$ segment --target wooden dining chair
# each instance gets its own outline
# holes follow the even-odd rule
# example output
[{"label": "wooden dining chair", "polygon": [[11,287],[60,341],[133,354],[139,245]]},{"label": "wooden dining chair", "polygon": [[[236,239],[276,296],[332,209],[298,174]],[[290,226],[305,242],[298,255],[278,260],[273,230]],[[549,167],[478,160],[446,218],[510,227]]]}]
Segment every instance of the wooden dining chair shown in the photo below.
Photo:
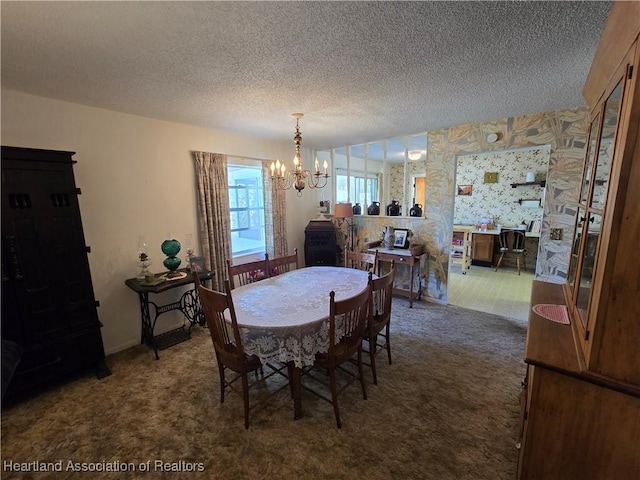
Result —
[{"label": "wooden dining chair", "polygon": [[345,251],[345,257],[344,266],[348,268],[352,268],[376,273],[378,260],[377,258],[378,252],[373,253]]},{"label": "wooden dining chair", "polygon": [[[362,350],[363,335],[366,327],[369,307],[371,283],[371,272],[370,279],[366,288],[356,295],[343,300],[335,301],[335,291],[330,291],[329,342],[328,352],[316,354],[316,361],[314,366],[326,371],[329,376],[329,387],[331,391],[331,399],[313,389],[303,386],[307,390],[333,405],[337,427],[341,428],[342,424],[338,402],[338,395],[344,391],[353,381],[360,380],[364,400],[367,400],[366,387],[363,373]],[[351,378],[338,390],[336,375],[338,369],[346,373]],[[356,354],[357,373],[343,367],[345,363],[350,363]],[[305,374],[318,381],[322,381],[312,374],[310,370],[306,370]],[[340,331],[341,335],[336,340],[336,331]]]},{"label": "wooden dining chair", "polygon": [[267,256],[268,262],[268,267],[269,275],[273,276],[288,272],[299,268],[298,257],[298,251],[296,247],[293,254],[288,256],[284,256],[272,259]]},{"label": "wooden dining chair", "polygon": [[513,255],[516,260],[518,276],[520,274],[520,263],[522,259],[523,268],[526,269],[525,257],[526,249],[525,247],[526,235],[523,230],[501,230],[499,235],[500,249],[500,256],[495,269],[496,273],[499,268],[505,255]]},{"label": "wooden dining chair", "polygon": [[264,259],[232,266],[231,260],[226,259],[228,277],[231,289],[257,281],[264,279],[269,277],[268,270],[268,258],[266,255]]},{"label": "wooden dining chair", "polygon": [[368,346],[368,351],[365,350],[369,355],[372,372],[374,382],[377,386],[377,374],[375,360],[377,354],[386,349],[389,364],[392,364],[390,337],[390,328],[391,312],[395,274],[395,261],[392,261],[389,272],[385,275],[371,280],[371,296],[369,313],[367,325],[364,335],[364,339]]},{"label": "wooden dining chair", "polygon": [[[261,373],[261,382],[273,375],[279,373],[286,377],[281,371],[286,367],[278,368],[265,364],[273,370],[266,376],[262,375],[262,365],[258,356],[248,356],[245,352],[237,321],[231,293],[230,282],[227,278],[224,283],[225,292],[218,292],[205,287],[200,283],[197,273],[193,273],[203,311],[212,340],[216,356],[220,379],[220,402],[224,403],[226,389],[235,390],[233,383],[240,379],[242,384],[241,394],[244,404],[245,429],[249,428],[249,410],[265,401],[283,388],[289,386],[287,382],[251,407],[249,400],[249,389],[260,383],[249,384],[249,372]],[[225,375],[226,370],[231,370],[236,374],[232,379],[228,380]],[[230,321],[225,319],[225,311],[229,312]]]}]

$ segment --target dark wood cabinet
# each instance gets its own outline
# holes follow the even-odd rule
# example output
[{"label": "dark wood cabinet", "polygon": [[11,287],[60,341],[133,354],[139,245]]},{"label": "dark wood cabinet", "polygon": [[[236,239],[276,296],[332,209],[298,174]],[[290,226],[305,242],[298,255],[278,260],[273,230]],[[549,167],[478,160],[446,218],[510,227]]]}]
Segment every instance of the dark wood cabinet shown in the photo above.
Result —
[{"label": "dark wood cabinet", "polygon": [[305,230],[305,266],[336,266],[337,256],[336,229],[331,221],[310,221]]},{"label": "dark wood cabinet", "polygon": [[472,265],[485,266],[493,266],[494,250],[494,243],[495,235],[478,233],[473,233],[472,236],[471,260]]},{"label": "dark wood cabinet", "polygon": [[2,146],[2,339],[17,343],[22,351],[21,360],[9,385],[9,396],[60,378],[72,372],[88,367],[96,368],[100,376],[108,375],[99,322],[88,262],[88,248],[85,244],[73,170],[72,152],[53,151]]}]

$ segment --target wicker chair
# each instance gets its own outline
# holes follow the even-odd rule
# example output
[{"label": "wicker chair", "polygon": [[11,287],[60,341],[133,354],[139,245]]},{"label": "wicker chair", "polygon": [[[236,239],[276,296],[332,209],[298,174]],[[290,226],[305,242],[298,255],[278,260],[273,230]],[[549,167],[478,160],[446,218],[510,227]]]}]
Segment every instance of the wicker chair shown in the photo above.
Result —
[{"label": "wicker chair", "polygon": [[[244,350],[234,308],[229,280],[225,280],[225,293],[219,292],[206,288],[200,283],[197,273],[193,273],[203,311],[212,340],[216,356],[220,379],[220,402],[224,403],[226,389],[235,390],[233,383],[240,379],[242,384],[242,391],[237,393],[242,394],[244,405],[245,429],[249,429],[249,413],[250,409],[264,402],[276,393],[290,384],[286,383],[251,406],[249,400],[249,389],[254,386],[263,384],[264,380],[277,373],[281,374],[286,377],[281,371],[286,367],[276,368],[268,364],[272,372],[265,376],[263,375],[262,364],[257,356],[248,356]],[[248,376],[249,372],[261,373],[260,381],[250,385]],[[226,369],[236,373],[233,379],[228,380],[225,376]],[[225,313],[228,309],[230,322],[225,319]]]},{"label": "wicker chair", "polygon": [[298,252],[297,247],[292,255],[275,258],[272,259],[267,256],[268,262],[268,270],[270,276],[274,276],[294,270],[299,268],[298,257]]},{"label": "wicker chair", "polygon": [[[390,340],[390,329],[391,311],[395,273],[395,261],[392,261],[390,270],[386,275],[372,280],[371,293],[372,296],[367,328],[364,335],[364,339],[368,345],[368,350],[374,383],[377,385],[377,374],[375,360],[376,355],[383,350],[387,350],[388,363],[392,364]],[[383,343],[380,343],[380,339],[383,339]]]},{"label": "wicker chair", "polygon": [[237,265],[232,265],[229,259],[226,260],[228,278],[231,289],[257,281],[264,279],[269,277],[268,262],[268,257],[265,257],[265,259]]},{"label": "wicker chair", "polygon": [[[329,376],[329,385],[331,392],[331,399],[305,385],[302,387],[333,405],[337,427],[341,428],[342,424],[337,396],[356,380],[360,381],[363,397],[367,400],[366,387],[363,372],[362,351],[362,341],[366,326],[369,307],[371,283],[371,272],[370,279],[366,289],[354,296],[340,301],[335,301],[335,292],[330,291],[329,344],[328,352],[316,355],[315,367],[327,372]],[[336,375],[338,368],[350,376],[349,381],[338,390]],[[342,366],[346,363],[350,363],[357,353],[357,374]],[[344,329],[343,335],[337,342],[335,336],[336,322],[342,322]],[[304,374],[317,381],[324,382],[312,374],[308,368]]]}]

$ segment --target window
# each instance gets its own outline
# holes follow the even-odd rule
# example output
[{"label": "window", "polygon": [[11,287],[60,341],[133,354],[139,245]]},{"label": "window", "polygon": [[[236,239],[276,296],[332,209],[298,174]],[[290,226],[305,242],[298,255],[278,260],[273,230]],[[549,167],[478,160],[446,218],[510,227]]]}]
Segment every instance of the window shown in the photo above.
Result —
[{"label": "window", "polygon": [[[357,203],[364,205],[373,201],[378,201],[378,181],[377,177],[369,175],[366,180],[366,188],[364,174],[361,172],[353,172],[348,176],[337,171],[336,180],[336,202],[340,203],[349,201],[354,204]],[[349,181],[349,188],[347,191],[347,178]],[[350,194],[350,198],[348,198],[348,190]]]},{"label": "window", "polygon": [[230,213],[232,256],[236,257],[258,253],[263,254],[266,248],[264,220],[264,202],[262,172],[262,166],[260,162],[251,161],[238,158],[229,158],[228,169],[228,189]]}]

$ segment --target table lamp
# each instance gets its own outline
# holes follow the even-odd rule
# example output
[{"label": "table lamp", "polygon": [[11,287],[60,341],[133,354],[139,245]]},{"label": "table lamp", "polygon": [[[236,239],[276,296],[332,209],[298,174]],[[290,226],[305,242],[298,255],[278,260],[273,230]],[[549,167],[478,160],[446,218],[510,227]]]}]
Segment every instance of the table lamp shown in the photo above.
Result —
[{"label": "table lamp", "polygon": [[353,208],[351,203],[336,203],[334,210],[334,218],[344,218],[349,228],[349,245],[350,251],[354,251],[354,236],[353,231],[355,227],[355,222],[349,223],[348,218],[353,218]]}]

